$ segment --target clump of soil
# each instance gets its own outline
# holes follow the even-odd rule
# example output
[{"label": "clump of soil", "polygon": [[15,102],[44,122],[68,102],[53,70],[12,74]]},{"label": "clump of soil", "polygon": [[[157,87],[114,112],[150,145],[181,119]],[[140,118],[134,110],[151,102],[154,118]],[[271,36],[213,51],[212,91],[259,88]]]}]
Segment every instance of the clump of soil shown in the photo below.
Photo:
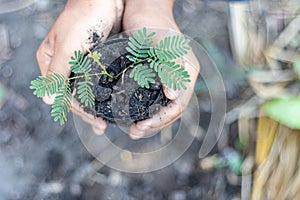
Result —
[{"label": "clump of soil", "polygon": [[[169,101],[164,94],[161,83],[157,80],[155,84],[150,84],[150,89],[143,88],[138,85],[135,80],[129,77],[131,69],[125,69],[133,63],[126,58],[127,52],[125,48],[127,45],[127,39],[113,39],[113,40],[97,45],[92,51],[92,52],[96,51],[102,55],[100,61],[106,68],[108,73],[114,76],[121,74],[116,78],[111,78],[105,75],[97,76],[93,76],[92,80],[94,84],[95,104],[95,108],[91,109],[89,108],[85,108],[85,112],[93,113],[95,116],[104,118],[112,122],[119,121],[131,123],[149,118],[160,110],[160,106],[166,106]],[[91,60],[92,64],[92,69],[91,74],[102,72],[100,66]]]}]

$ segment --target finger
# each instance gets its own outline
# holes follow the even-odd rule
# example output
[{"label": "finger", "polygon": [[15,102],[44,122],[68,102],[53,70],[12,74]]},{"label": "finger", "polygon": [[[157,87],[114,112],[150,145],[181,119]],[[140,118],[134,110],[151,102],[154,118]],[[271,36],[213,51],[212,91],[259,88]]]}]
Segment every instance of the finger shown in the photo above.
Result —
[{"label": "finger", "polygon": [[180,117],[182,112],[184,108],[182,105],[181,106],[178,98],[177,100],[173,101],[170,102],[166,107],[162,107],[160,111],[151,118],[149,119],[138,122],[135,124],[131,125],[130,130],[130,137],[133,139],[137,139],[141,138],[158,131],[163,128],[168,126],[174,122]]},{"label": "finger", "polygon": [[[56,53],[53,57],[49,58],[51,57],[45,53],[40,56],[44,57],[42,59],[41,58],[39,63],[41,63],[40,67],[42,75],[44,76],[48,74],[55,73],[53,72],[58,73],[63,75],[68,78],[71,72],[70,68],[66,66],[69,55],[65,53],[62,53],[58,52],[58,56]],[[55,95],[47,96],[43,97],[43,101],[47,104],[51,105],[55,102],[54,101],[56,95],[54,94]],[[50,58],[52,60],[49,62]]]},{"label": "finger", "polygon": [[91,125],[92,127],[93,132],[97,135],[101,135],[104,134],[105,130],[107,126],[107,123],[103,118],[99,117],[97,118],[93,118],[95,119],[91,122],[94,124]]},{"label": "finger", "polygon": [[56,47],[54,56],[52,58],[48,68],[46,74],[57,73],[64,75],[65,77],[69,77],[71,73],[71,70],[69,66],[68,61],[69,61],[73,51],[67,47]]},{"label": "finger", "polygon": [[83,111],[76,109],[73,107],[71,109],[72,113],[78,116],[84,121],[92,125],[94,123],[90,123],[94,120],[94,117],[91,115],[83,112]]},{"label": "finger", "polygon": [[[46,75],[54,53],[54,41],[52,38],[52,33],[50,32],[41,44],[39,48],[36,53],[36,58],[42,75],[44,76]],[[53,104],[55,96],[56,95],[52,95],[50,96],[46,96],[42,98],[45,103],[49,105]]]},{"label": "finger", "polygon": [[45,103],[49,105],[52,105],[54,102],[54,100],[56,96],[54,93],[53,95],[47,96],[42,97],[42,98],[44,102]]},{"label": "finger", "polygon": [[46,75],[48,68],[51,62],[52,58],[54,54],[54,41],[52,38],[52,33],[49,33],[41,44],[39,48],[36,53],[36,57],[41,73],[43,76]]},{"label": "finger", "polygon": [[[52,44],[53,42],[57,43],[57,41],[50,42],[53,40],[49,39],[45,39],[44,41],[37,52],[37,58],[41,72],[42,75],[44,76],[48,74],[55,73],[53,72],[58,73],[64,75],[65,77],[69,77],[71,70],[68,65],[68,61],[72,55],[66,48],[61,48],[56,44]],[[54,103],[54,100],[56,95],[54,94],[55,95],[47,96],[43,97],[43,100],[45,103],[50,105]],[[69,45],[64,45],[67,46]]]},{"label": "finger", "polygon": [[90,115],[86,115],[86,113],[84,113],[75,109],[72,109],[73,114],[74,114],[78,115],[81,119],[92,126],[93,130],[97,130],[96,129],[98,130],[93,132],[100,134],[100,132],[104,133],[107,126],[107,122],[103,119],[100,117],[95,118],[94,116]]},{"label": "finger", "polygon": [[[41,44],[38,50],[37,49],[36,57],[42,76],[44,76],[50,73],[55,72],[64,74],[66,77],[70,74],[67,72],[62,72],[63,68],[63,64],[61,68],[53,66],[59,65],[57,60],[60,57],[55,54],[55,40],[54,33],[50,32]],[[42,98],[45,103],[50,105],[54,103],[55,95],[50,95],[52,96],[46,96]],[[65,61],[60,61],[63,62]]]},{"label": "finger", "polygon": [[103,119],[100,117],[96,118],[93,116],[75,109],[72,109],[73,114],[75,114],[80,117],[80,118],[91,126],[95,134],[100,135],[104,133],[107,127],[107,122]]},{"label": "finger", "polygon": [[107,128],[107,123],[103,118],[99,117],[97,118],[95,117],[91,114],[85,112],[82,107],[80,107],[79,103],[77,100],[73,100],[71,111],[75,114],[79,116],[81,119],[92,126],[94,132],[99,135],[104,133],[106,128]]},{"label": "finger", "polygon": [[104,133],[104,131],[100,129],[99,129],[96,127],[92,126],[93,132],[97,135],[103,135]]}]

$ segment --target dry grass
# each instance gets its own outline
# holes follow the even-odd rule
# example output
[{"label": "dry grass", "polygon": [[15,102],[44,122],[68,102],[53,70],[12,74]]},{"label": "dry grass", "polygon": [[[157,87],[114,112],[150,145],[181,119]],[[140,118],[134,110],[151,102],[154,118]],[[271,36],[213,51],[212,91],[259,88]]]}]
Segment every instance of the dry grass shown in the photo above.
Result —
[{"label": "dry grass", "polygon": [[292,130],[266,117],[262,116],[259,120],[257,132],[256,155],[256,160],[257,168],[254,175],[254,180],[252,194],[252,200],[263,199],[268,199],[272,200],[279,199],[296,199],[300,198],[299,188],[300,190],[300,159],[299,161],[300,153],[300,131]]},{"label": "dry grass", "polygon": [[[299,86],[297,82],[298,77],[293,70],[293,62],[300,59],[300,2],[292,0],[283,0],[272,3],[265,1],[252,1],[248,12],[247,27],[243,27],[248,35],[247,55],[240,58],[242,65],[253,67],[248,78],[249,83],[259,99],[260,103],[274,97],[279,97],[288,94],[299,95]],[[255,154],[255,166],[251,197],[252,200],[292,200],[300,199],[300,131],[292,130],[265,116],[262,109],[259,114],[256,133]],[[240,131],[250,128],[244,123],[240,123]]]}]

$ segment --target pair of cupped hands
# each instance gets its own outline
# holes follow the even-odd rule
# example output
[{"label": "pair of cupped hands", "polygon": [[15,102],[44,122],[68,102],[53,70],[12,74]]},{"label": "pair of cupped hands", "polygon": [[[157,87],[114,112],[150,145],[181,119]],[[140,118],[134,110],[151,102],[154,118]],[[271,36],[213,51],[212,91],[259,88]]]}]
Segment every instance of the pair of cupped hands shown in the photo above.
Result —
[{"label": "pair of cupped hands", "polygon": [[[179,33],[179,30],[175,22],[173,15],[173,0],[77,0],[68,0],[62,12],[40,46],[37,52],[37,59],[42,75],[46,75],[54,72],[63,74],[66,77],[70,76],[71,72],[68,62],[74,51],[79,50],[86,52],[92,45],[93,40],[91,32],[96,32],[101,38],[101,42],[105,41],[110,33],[119,31],[122,25],[123,31],[127,31],[139,29],[145,27],[170,30]],[[197,65],[197,61],[188,59],[184,62],[184,66],[189,73],[191,81],[188,86],[187,90],[174,91],[164,86],[164,93],[171,101],[167,106],[162,108],[159,113],[155,114],[152,118],[135,123],[131,125],[129,134],[132,139],[139,139],[155,132],[169,125],[179,118],[184,110],[187,106],[191,97],[198,73],[198,68],[192,65]],[[100,117],[97,118],[83,111],[78,102],[74,101],[71,109],[73,113],[78,115],[85,121],[90,124],[93,130],[97,134],[103,134],[107,126],[107,122]],[[48,104],[52,104],[55,96],[43,97],[44,102]]]}]

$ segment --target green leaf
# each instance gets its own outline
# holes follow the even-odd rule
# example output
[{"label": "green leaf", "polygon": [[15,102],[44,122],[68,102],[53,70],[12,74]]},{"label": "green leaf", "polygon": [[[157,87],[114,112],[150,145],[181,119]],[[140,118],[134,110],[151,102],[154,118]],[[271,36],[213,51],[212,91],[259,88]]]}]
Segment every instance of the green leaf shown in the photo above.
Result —
[{"label": "green leaf", "polygon": [[56,73],[52,73],[52,74],[44,76],[40,76],[31,82],[30,89],[36,90],[32,93],[38,97],[43,97],[47,95],[51,95],[54,94],[59,91],[59,90],[62,86],[66,80],[66,78],[61,74]]},{"label": "green leaf", "polygon": [[142,87],[148,88],[150,87],[149,83],[155,83],[155,80],[153,78],[156,76],[153,70],[149,66],[141,64],[140,64],[136,66],[135,66],[131,72],[130,74],[130,78],[134,78],[135,82],[136,80],[139,86],[140,85]]},{"label": "green leaf", "polygon": [[270,100],[265,103],[264,108],[266,112],[267,115],[280,123],[289,127],[292,129],[300,129],[300,97],[288,97],[290,98],[286,98],[278,99],[280,98]]},{"label": "green leaf", "polygon": [[160,65],[157,70],[159,78],[160,78],[161,82],[170,88],[171,88],[174,90],[180,90],[182,87],[185,91],[187,88],[185,85],[185,83],[190,82],[190,77],[187,71],[182,67],[174,62],[167,62]]},{"label": "green leaf", "polygon": [[296,60],[293,64],[294,70],[297,74],[298,76],[299,81],[300,79],[300,60]]},{"label": "green leaf", "polygon": [[51,116],[55,118],[54,119],[55,122],[59,120],[60,121],[60,125],[63,125],[67,120],[67,114],[69,111],[71,106],[72,96],[71,90],[69,82],[67,84],[63,85],[60,89],[56,94],[57,94],[52,105]]},{"label": "green leaf", "polygon": [[137,30],[134,34],[133,32],[133,37],[129,37],[128,46],[130,47],[126,47],[126,50],[132,55],[128,55],[127,57],[130,61],[135,62],[137,62],[146,58],[149,57],[148,53],[149,49],[152,45],[153,41],[153,37],[155,34],[155,32],[151,32],[149,35],[145,27],[141,30]]},{"label": "green leaf", "polygon": [[174,36],[170,36],[166,37],[157,44],[156,43],[155,48],[150,48],[149,55],[154,58],[153,61],[159,60],[164,61],[170,61],[181,57],[182,56],[186,55],[191,48],[189,45],[189,40],[184,38],[184,36],[180,35],[176,35]]},{"label": "green leaf", "polygon": [[80,102],[84,104],[84,106],[93,108],[95,103],[95,97],[93,91],[93,84],[90,77],[85,75],[84,81],[77,82],[79,83],[78,84],[77,93],[80,100]]},{"label": "green leaf", "polygon": [[91,71],[91,69],[90,60],[83,54],[85,53],[81,53],[79,49],[78,51],[74,51],[74,56],[71,57],[71,61],[68,63],[71,65],[70,67],[73,73],[87,73]]},{"label": "green leaf", "polygon": [[98,62],[96,63],[100,62],[100,59],[102,55],[100,53],[93,51],[95,52],[90,52],[92,53],[88,54],[88,57],[92,58],[94,61],[94,62]]}]

